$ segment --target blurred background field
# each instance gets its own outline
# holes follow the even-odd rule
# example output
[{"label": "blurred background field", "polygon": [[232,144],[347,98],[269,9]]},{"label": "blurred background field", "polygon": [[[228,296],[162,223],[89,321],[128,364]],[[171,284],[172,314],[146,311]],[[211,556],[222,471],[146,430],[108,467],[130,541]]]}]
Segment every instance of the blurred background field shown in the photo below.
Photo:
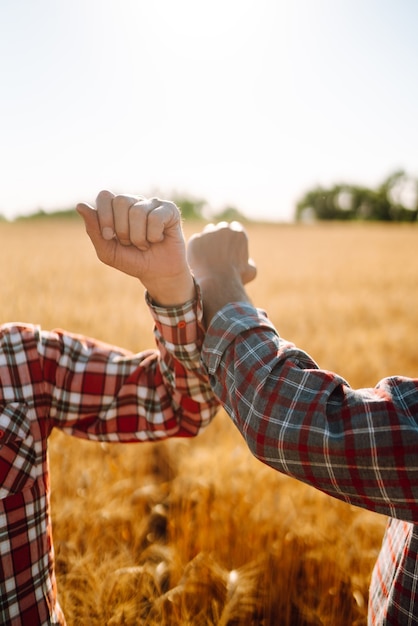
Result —
[{"label": "blurred background field", "polygon": [[[385,525],[385,518],[341,503],[277,473],[255,460],[222,410],[204,434],[192,441],[172,440],[156,444],[122,445],[98,444],[77,440],[56,432],[50,439],[53,529],[55,543],[59,597],[69,626],[164,625],[189,625],[342,626],[366,624],[368,584]],[[416,336],[418,305],[418,228],[413,225],[362,224],[280,225],[250,223],[247,227],[250,238],[250,251],[260,271],[257,280],[248,288],[255,304],[266,309],[281,334],[309,352],[321,367],[337,371],[353,386],[374,386],[380,378],[394,374],[418,376]],[[145,306],[141,284],[99,263],[78,219],[46,219],[0,224],[0,259],[4,270],[0,276],[2,321],[27,321],[83,333],[136,351],[154,346],[151,319]],[[202,224],[186,223],[186,235],[200,229]]]}]

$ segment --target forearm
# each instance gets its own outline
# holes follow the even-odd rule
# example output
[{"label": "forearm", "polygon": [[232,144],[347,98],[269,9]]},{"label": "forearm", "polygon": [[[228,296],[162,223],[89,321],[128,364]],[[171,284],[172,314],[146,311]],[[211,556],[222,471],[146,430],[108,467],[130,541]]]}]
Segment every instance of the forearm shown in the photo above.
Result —
[{"label": "forearm", "polygon": [[203,303],[204,321],[206,329],[215,315],[225,306],[230,303],[235,302],[250,303],[250,300],[239,276],[233,276],[229,273],[224,275],[221,274],[198,277],[199,286],[201,290]]},{"label": "forearm", "polygon": [[281,339],[263,315],[247,307],[237,307],[235,313],[225,308],[209,328],[203,351],[203,358],[209,370],[213,388],[246,440],[253,454],[264,463],[344,501],[391,516],[418,522],[418,466],[415,453],[418,443],[416,420],[418,409],[418,382],[389,379],[373,390],[352,390],[344,380],[332,373],[320,370],[308,355]]},{"label": "forearm", "polygon": [[160,439],[172,436],[194,436],[209,423],[216,413],[218,404],[210,387],[206,372],[200,363],[200,348],[203,338],[203,332],[200,326],[201,309],[195,298],[181,307],[151,308],[158,328],[157,334],[158,350],[149,350],[135,355],[97,341],[60,332],[43,334],[40,347],[53,424],[71,434],[95,440],[118,441],[140,441]]}]

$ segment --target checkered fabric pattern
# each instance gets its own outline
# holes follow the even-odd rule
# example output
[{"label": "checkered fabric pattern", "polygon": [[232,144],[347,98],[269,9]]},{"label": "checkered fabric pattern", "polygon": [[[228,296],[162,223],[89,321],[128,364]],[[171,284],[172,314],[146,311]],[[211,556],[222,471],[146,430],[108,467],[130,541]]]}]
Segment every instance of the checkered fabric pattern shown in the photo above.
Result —
[{"label": "checkered fabric pattern", "polygon": [[0,625],[5,626],[65,624],[64,617],[57,601],[49,504],[49,481],[47,451],[47,439],[54,426],[72,435],[98,441],[135,442],[158,440],[173,436],[187,437],[197,435],[213,418],[218,405],[209,386],[206,372],[200,363],[200,350],[203,338],[201,305],[198,299],[180,307],[162,308],[152,306],[158,350],[151,350],[135,355],[97,341],[60,331],[46,332],[33,325],[5,325],[0,328]]},{"label": "checkered fabric pattern", "polygon": [[223,308],[214,318],[207,332],[203,347],[202,357],[210,376],[212,387],[245,439],[252,453],[261,461],[277,470],[311,485],[345,502],[391,517],[372,579],[369,606],[369,624],[394,626],[418,624],[418,437],[418,379],[395,377],[385,379],[372,389],[353,390],[342,378],[330,372],[321,370],[307,354],[280,338],[264,312],[244,303],[236,303]]}]

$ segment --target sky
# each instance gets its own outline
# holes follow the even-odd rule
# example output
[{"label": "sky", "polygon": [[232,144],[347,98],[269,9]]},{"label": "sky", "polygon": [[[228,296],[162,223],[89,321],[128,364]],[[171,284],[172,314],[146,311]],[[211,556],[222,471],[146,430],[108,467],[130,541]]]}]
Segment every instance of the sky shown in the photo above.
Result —
[{"label": "sky", "polygon": [[67,209],[79,201],[93,202],[99,190],[106,188],[118,193],[164,196],[183,195],[205,200],[214,213],[232,205],[252,219],[292,220],[296,203],[308,189],[342,182],[375,186],[395,170],[404,169],[410,176],[418,176],[417,70],[418,52],[418,2],[411,0],[106,0],[0,0],[0,213],[9,218],[39,210]]}]

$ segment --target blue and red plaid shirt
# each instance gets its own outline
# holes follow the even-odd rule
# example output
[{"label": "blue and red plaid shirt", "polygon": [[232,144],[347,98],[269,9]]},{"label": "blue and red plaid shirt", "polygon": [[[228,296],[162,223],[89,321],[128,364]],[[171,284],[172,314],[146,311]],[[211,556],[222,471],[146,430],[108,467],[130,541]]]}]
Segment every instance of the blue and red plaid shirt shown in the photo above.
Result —
[{"label": "blue and red plaid shirt", "polygon": [[353,390],[344,379],[328,371],[320,370],[310,356],[279,336],[264,312],[244,303],[236,303],[224,307],[213,319],[207,331],[202,354],[214,391],[244,437],[252,453],[261,461],[277,470],[311,485],[341,500],[391,517],[372,577],[369,601],[369,625],[418,625],[418,379],[394,377],[384,379],[373,389]]},{"label": "blue and red plaid shirt", "polygon": [[5,626],[34,626],[66,623],[57,601],[49,503],[49,473],[47,453],[48,438],[54,426],[69,434],[98,441],[137,442],[162,439],[173,436],[195,436],[211,421],[217,410],[217,404],[200,361],[200,350],[203,339],[201,304],[199,300],[187,303],[182,307],[152,307],[158,350],[150,350],[134,355],[98,341],[60,331],[46,332],[33,325],[5,325],[0,327],[0,625]]}]

